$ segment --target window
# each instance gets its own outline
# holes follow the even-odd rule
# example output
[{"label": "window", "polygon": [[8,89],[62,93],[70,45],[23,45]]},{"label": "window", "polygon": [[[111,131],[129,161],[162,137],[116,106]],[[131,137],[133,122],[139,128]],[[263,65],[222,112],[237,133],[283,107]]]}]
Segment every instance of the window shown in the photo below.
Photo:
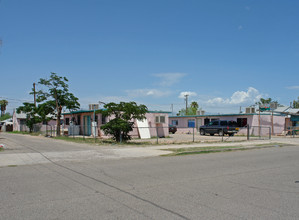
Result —
[{"label": "window", "polygon": [[237,126],[240,127],[245,127],[247,124],[247,118],[237,118]]},{"label": "window", "polygon": [[165,116],[156,116],[155,121],[157,123],[165,123]]},{"label": "window", "polygon": [[175,126],[178,126],[178,120],[172,120],[172,123],[171,124]]},{"label": "window", "polygon": [[78,115],[77,118],[77,125],[80,125],[81,124],[80,115]]},{"label": "window", "polygon": [[107,122],[106,118],[103,114],[102,116],[102,124],[106,124]]},{"label": "window", "polygon": [[190,127],[194,128],[195,126],[195,120],[193,119],[189,119],[188,122],[188,127]]},{"label": "window", "polygon": [[219,125],[219,121],[213,121],[211,122],[213,126],[218,126]]},{"label": "window", "polygon": [[210,123],[210,119],[209,118],[205,118],[204,121],[204,125],[208,125]]},{"label": "window", "polygon": [[70,119],[68,118],[65,119],[65,124],[68,125],[69,125]]},{"label": "window", "polygon": [[228,125],[227,121],[220,121],[220,125],[223,126],[227,126]]}]

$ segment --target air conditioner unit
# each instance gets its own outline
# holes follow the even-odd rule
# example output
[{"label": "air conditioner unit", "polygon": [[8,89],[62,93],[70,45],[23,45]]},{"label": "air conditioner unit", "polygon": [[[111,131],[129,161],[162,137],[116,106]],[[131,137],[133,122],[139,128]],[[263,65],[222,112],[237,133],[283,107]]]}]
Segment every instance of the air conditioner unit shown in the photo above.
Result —
[{"label": "air conditioner unit", "polygon": [[255,113],[255,108],[253,107],[247,107],[245,110],[246,115],[247,114],[251,114]]},{"label": "air conditioner unit", "polygon": [[270,103],[270,109],[272,110],[277,109],[278,105],[278,103],[277,102],[274,102]]},{"label": "air conditioner unit", "polygon": [[155,122],[158,123],[165,123],[165,116],[156,116],[155,118]]},{"label": "air conditioner unit", "polygon": [[99,104],[89,104],[89,110],[95,110],[99,109]]},{"label": "air conditioner unit", "polygon": [[204,115],[205,113],[205,111],[203,110],[198,110],[196,114],[199,115]]}]

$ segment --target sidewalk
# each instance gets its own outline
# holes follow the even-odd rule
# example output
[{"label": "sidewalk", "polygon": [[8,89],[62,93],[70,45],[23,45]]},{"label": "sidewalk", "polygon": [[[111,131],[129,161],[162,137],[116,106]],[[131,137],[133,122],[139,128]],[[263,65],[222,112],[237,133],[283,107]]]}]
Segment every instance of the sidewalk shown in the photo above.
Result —
[{"label": "sidewalk", "polygon": [[96,160],[109,160],[114,159],[135,158],[150,157],[159,156],[172,153],[171,151],[166,151],[161,149],[180,148],[202,147],[221,146],[238,146],[248,148],[252,148],[257,146],[255,145],[264,145],[271,144],[280,143],[288,145],[295,145],[299,146],[299,138],[274,137],[270,140],[257,140],[241,142],[233,142],[225,143],[227,142],[186,144],[167,145],[145,146],[141,147],[123,146],[113,146],[110,148],[99,148],[83,150],[69,151],[56,151],[46,152],[38,153],[40,152],[20,153],[8,153],[8,152],[1,154],[0,152],[0,167],[37,164],[62,162],[73,161]]}]

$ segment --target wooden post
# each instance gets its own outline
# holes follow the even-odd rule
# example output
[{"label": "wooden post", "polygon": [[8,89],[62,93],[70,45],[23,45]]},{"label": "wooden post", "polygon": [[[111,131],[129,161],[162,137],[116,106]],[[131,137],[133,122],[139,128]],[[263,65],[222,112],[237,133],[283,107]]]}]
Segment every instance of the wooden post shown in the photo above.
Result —
[{"label": "wooden post", "polygon": [[274,135],[274,121],[273,123],[274,118],[273,113],[273,109],[272,112],[272,125],[271,134]]}]

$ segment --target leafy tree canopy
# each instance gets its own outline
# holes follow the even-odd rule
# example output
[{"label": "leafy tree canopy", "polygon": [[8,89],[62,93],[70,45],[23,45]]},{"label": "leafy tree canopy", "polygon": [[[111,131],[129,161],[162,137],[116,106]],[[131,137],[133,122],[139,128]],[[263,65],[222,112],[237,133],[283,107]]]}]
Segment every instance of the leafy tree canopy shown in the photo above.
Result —
[{"label": "leafy tree canopy", "polygon": [[5,113],[4,115],[0,117],[0,121],[3,121],[8,119],[12,117],[10,114],[11,113]]},{"label": "leafy tree canopy", "polygon": [[295,100],[293,100],[293,108],[299,108],[299,98],[298,96],[297,101]]},{"label": "leafy tree canopy", "polygon": [[272,99],[270,98],[267,99],[261,98],[260,99],[258,102],[255,103],[258,105],[262,105],[271,104],[269,103],[273,102],[277,103],[277,101],[272,101]]},{"label": "leafy tree canopy", "polygon": [[112,102],[104,105],[105,110],[100,110],[96,111],[106,117],[110,117],[114,118],[100,128],[107,134],[112,135],[114,140],[120,142],[121,140],[126,141],[131,139],[129,132],[133,131],[134,123],[134,119],[142,120],[146,118],[145,115],[148,111],[147,107],[144,105],[138,105],[134,102],[120,102],[119,104]]},{"label": "leafy tree canopy", "polygon": [[4,100],[0,100],[1,115],[2,116],[6,115],[5,114],[7,104],[8,106],[8,101],[3,99]]},{"label": "leafy tree canopy", "polygon": [[73,94],[69,92],[68,79],[65,77],[58,76],[57,74],[52,72],[49,79],[45,79],[41,78],[38,83],[46,88],[46,90],[40,89],[42,90],[37,91],[37,102],[43,104],[39,108],[38,112],[44,119],[47,113],[55,113],[57,118],[57,136],[60,136],[60,124],[61,114],[63,109],[74,110],[79,109],[80,105],[77,98]]},{"label": "leafy tree canopy", "polygon": [[193,101],[190,105],[191,106],[187,108],[187,112],[186,114],[186,109],[184,109],[184,108],[179,111],[177,115],[178,116],[194,115],[196,115],[198,110],[199,106],[197,102]]},{"label": "leafy tree canopy", "polygon": [[28,127],[31,133],[33,130],[33,128],[35,124],[42,122],[42,118],[38,115],[37,114],[37,109],[33,103],[30,103],[26,102],[22,104],[24,105],[16,109],[17,113],[25,113],[26,115],[26,121],[25,123]]}]

